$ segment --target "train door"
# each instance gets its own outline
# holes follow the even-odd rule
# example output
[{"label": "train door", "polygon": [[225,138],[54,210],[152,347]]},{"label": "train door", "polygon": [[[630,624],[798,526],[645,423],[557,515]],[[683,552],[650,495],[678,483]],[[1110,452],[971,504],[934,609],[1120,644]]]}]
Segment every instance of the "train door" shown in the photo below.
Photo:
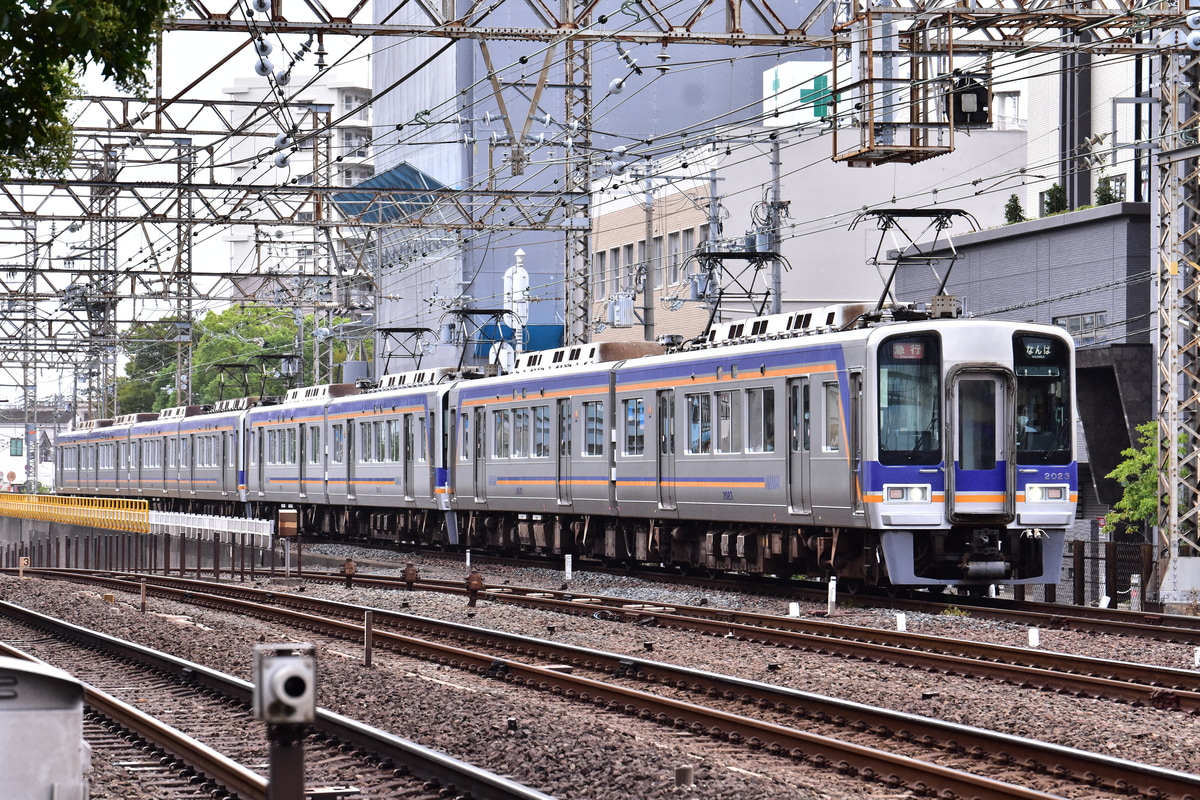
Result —
[{"label": "train door", "polygon": [[308,455],[308,439],[310,426],[300,423],[298,433],[298,439],[299,451],[296,455],[298,482],[298,495],[302,498],[307,498],[307,482],[309,474]]},{"label": "train door", "polygon": [[675,509],[676,505],[675,484],[675,412],[674,389],[657,390],[656,408],[657,458],[657,478],[659,507],[666,510]]},{"label": "train door", "polygon": [[954,463],[948,493],[949,518],[954,522],[974,518],[1011,518],[1013,511],[1011,496],[1013,461],[1008,451],[1009,438],[1004,435],[1009,427],[1003,422],[1011,418],[1008,410],[1010,394],[1008,384],[1002,375],[966,372],[954,376],[951,381],[952,424],[950,433]]},{"label": "train door", "polygon": [[862,382],[862,372],[852,371],[849,376],[850,404],[850,416],[847,427],[848,445],[851,462],[851,511],[857,515],[862,515],[864,511],[862,485],[862,438],[860,428],[861,424]]},{"label": "train door", "polygon": [[446,440],[445,432],[439,428],[439,424],[445,425],[449,417],[444,413],[440,414],[431,406],[428,411],[428,419],[419,419],[419,432],[423,432],[426,438],[422,451],[424,455],[427,480],[428,497],[433,498],[437,496],[437,489],[436,480],[438,469],[445,461],[442,455]]},{"label": "train door", "polygon": [[572,401],[567,399],[557,401],[556,406],[557,426],[560,436],[559,440],[556,473],[557,501],[559,505],[570,505],[572,501],[571,485],[572,438]]},{"label": "train door", "polygon": [[236,494],[238,490],[239,457],[238,448],[238,437],[236,431],[229,431],[225,437],[224,450],[223,491],[224,495]]},{"label": "train door", "polygon": [[474,489],[476,501],[481,502],[486,501],[487,497],[486,485],[487,475],[486,461],[487,455],[487,415],[485,409],[474,409]]},{"label": "train door", "polygon": [[346,422],[345,433],[346,500],[356,500],[355,482],[356,464],[358,457],[356,443],[356,423],[351,419]]},{"label": "train door", "polygon": [[116,453],[114,467],[114,488],[119,492],[124,489],[129,489],[130,477],[127,467],[127,443],[119,440],[116,444]]},{"label": "train door", "polygon": [[265,495],[266,484],[265,479],[266,462],[264,441],[266,437],[264,429],[260,427],[257,431],[251,431],[252,441],[252,448],[255,455],[255,461],[257,468],[257,492],[260,497]]},{"label": "train door", "polygon": [[812,402],[810,381],[807,377],[788,381],[788,461],[787,482],[790,514],[811,515],[810,492],[811,448],[812,438]]},{"label": "train door", "polygon": [[811,431],[808,478],[809,495],[816,522],[828,524],[845,524],[849,522],[854,490],[853,465],[854,445],[848,441],[850,433],[849,403],[844,403],[843,392],[849,392],[850,386],[842,381],[834,380],[813,380],[810,390]]},{"label": "train door", "polygon": [[185,440],[184,456],[187,464],[188,486],[190,493],[195,494],[196,490],[196,461],[195,434],[189,434]]},{"label": "train door", "polygon": [[402,439],[402,449],[401,456],[403,460],[403,490],[405,499],[410,501],[414,499],[414,462],[416,458],[417,449],[414,442],[414,422],[412,414],[405,414],[403,418]]}]

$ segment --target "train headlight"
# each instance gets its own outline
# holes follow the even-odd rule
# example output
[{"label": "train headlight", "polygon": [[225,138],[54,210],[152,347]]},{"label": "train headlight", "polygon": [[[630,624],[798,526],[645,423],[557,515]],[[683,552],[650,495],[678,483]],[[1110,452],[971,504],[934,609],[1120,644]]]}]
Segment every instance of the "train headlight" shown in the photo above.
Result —
[{"label": "train headlight", "polygon": [[887,503],[929,503],[931,499],[931,490],[929,485],[885,485],[884,490],[884,498]]},{"label": "train headlight", "polygon": [[1058,484],[1028,484],[1025,488],[1025,501],[1031,503],[1054,502],[1063,502],[1069,500],[1069,486]]}]

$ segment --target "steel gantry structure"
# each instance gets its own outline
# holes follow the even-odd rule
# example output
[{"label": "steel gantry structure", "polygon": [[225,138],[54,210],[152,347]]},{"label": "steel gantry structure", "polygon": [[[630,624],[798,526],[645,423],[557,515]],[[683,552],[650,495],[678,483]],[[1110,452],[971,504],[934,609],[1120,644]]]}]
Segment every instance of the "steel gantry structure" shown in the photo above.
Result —
[{"label": "steel gantry structure", "polygon": [[[163,95],[161,75],[153,99],[92,98],[87,101],[98,122],[80,125],[81,139],[102,147],[121,141],[126,156],[153,141],[191,138],[195,162],[174,181],[138,182],[96,168],[96,159],[82,159],[65,182],[10,181],[0,189],[0,224],[18,229],[32,222],[110,226],[94,237],[92,259],[119,233],[141,226],[177,225],[176,238],[234,224],[312,225],[360,231],[379,226],[462,232],[521,229],[557,231],[564,237],[565,318],[568,341],[586,341],[589,321],[589,193],[596,156],[591,147],[593,49],[607,43],[775,48],[779,51],[825,50],[837,61],[830,100],[835,159],[858,166],[919,161],[953,150],[956,125],[945,109],[946,97],[956,89],[955,58],[976,57],[986,64],[993,56],[1031,54],[1153,55],[1159,63],[1160,267],[1158,284],[1160,381],[1161,542],[1168,561],[1183,546],[1194,547],[1200,491],[1200,270],[1197,266],[1197,64],[1180,33],[1186,11],[1174,2],[1006,0],[818,0],[810,7],[759,0],[735,0],[717,7],[708,0],[627,0],[616,7],[591,0],[406,3],[404,21],[394,21],[395,9],[370,17],[365,2],[258,0],[259,17],[247,5],[189,0],[183,13],[167,22],[168,31],[235,33],[241,37],[230,51],[214,57],[211,73],[268,31],[276,37],[435,38],[479,51],[505,128],[488,146],[505,153],[510,175],[494,171],[485,182],[462,189],[424,190],[416,207],[403,192],[379,190],[363,208],[407,204],[405,213],[384,223],[375,214],[334,213],[330,186],[223,182],[215,176],[213,150],[203,140],[255,134],[219,104]],[[20,363],[11,342],[23,342],[22,351],[70,359],[65,349],[102,347],[114,329],[87,318],[95,304],[62,302],[72,291],[114,302],[148,292],[174,299],[193,292],[197,276],[178,241],[172,251],[174,270],[162,270],[163,259],[114,269],[103,279],[89,270],[63,270],[57,284],[50,269],[33,281],[31,260],[20,280],[0,281],[0,291],[30,301],[59,301],[56,314],[3,324],[19,326],[0,345],[0,363]],[[551,192],[521,189],[529,125],[556,92],[562,179]],[[530,42],[530,56],[512,64],[494,64],[488,49],[491,42]],[[508,25],[492,24],[494,13],[503,4],[522,10]],[[56,262],[37,241],[28,248],[44,267]],[[280,103],[287,103],[288,89],[272,79]],[[230,279],[226,271],[208,271],[212,278]],[[300,222],[301,209],[321,212]]]}]

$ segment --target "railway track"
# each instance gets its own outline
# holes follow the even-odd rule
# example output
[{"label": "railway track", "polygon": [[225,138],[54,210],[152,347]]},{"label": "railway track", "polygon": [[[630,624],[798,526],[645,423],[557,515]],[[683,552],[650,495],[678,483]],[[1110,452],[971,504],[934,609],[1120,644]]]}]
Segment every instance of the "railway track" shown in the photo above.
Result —
[{"label": "railway track", "polygon": [[[956,770],[1002,785],[1013,781],[1069,796],[1139,795],[1147,797],[1200,798],[1200,778],[1096,754],[823,697],[776,686],[639,659],[402,614],[373,610],[376,646],[620,712],[634,714],[670,726],[825,766],[844,764],[863,775],[907,787],[948,789],[961,796],[992,796],[997,787],[972,788],[960,778],[919,773],[931,757]],[[279,618],[326,636],[361,638],[361,607],[293,594],[154,578],[149,589],[153,594],[242,614]],[[121,591],[140,591],[139,581],[115,577],[97,577],[104,586]],[[674,610],[606,606],[615,615],[668,614]],[[577,611],[595,609],[596,603],[562,598]],[[511,591],[492,594],[507,603],[520,596]],[[872,752],[884,747],[891,751],[884,757]]]},{"label": "railway track", "polygon": [[[952,607],[964,611],[973,617],[1034,627],[1116,635],[1200,646],[1200,617],[1120,609],[955,595],[945,595],[917,592],[893,597],[867,593],[839,594],[841,600],[866,608],[881,608],[937,615]],[[802,599],[820,603],[826,603],[828,589],[825,583],[758,576],[748,579],[731,576],[704,577],[693,573],[683,574],[676,571],[640,568],[635,571],[588,563],[587,570],[610,575],[637,575],[655,581],[694,589],[748,593],[787,600]],[[473,554],[475,562],[530,568],[556,569],[550,562],[503,558]],[[449,554],[444,551],[427,551],[424,556],[446,558]]]},{"label": "railway track", "polygon": [[[262,724],[250,719],[251,684],[207,667],[1,602],[2,639],[22,644],[22,649],[1,645],[6,654],[40,658],[76,676],[87,685],[84,701],[93,717],[89,730],[109,732],[99,743],[112,748],[114,735],[132,743],[138,768],[152,767],[162,774],[155,782],[184,791],[201,784],[206,792],[253,800],[267,800],[267,781],[260,775],[267,765],[267,746]],[[467,795],[514,800],[551,800],[549,796],[323,709],[305,741],[308,797],[329,800],[359,796],[437,800],[450,796]],[[147,762],[147,753],[158,760],[157,766]],[[353,775],[352,787],[342,779]]]},{"label": "railway track", "polygon": [[[574,614],[598,614],[719,636],[739,638],[784,648],[836,654],[864,660],[954,674],[971,675],[1044,690],[1200,714],[1200,672],[1177,669],[936,636],[843,624],[827,618],[795,618],[704,606],[660,605],[613,597],[506,585],[489,589],[486,594],[495,601]],[[422,580],[416,585],[423,590],[464,593],[461,582]],[[359,585],[394,589],[403,585],[402,581],[389,577],[355,578]],[[334,581],[340,576],[310,574],[307,579]],[[304,600],[289,598],[288,602],[303,605]]]}]

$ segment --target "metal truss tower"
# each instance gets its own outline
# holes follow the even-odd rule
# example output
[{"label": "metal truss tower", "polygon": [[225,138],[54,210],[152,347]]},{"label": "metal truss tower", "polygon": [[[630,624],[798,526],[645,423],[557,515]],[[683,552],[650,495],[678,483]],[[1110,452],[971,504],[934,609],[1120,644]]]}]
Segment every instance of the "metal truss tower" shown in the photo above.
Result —
[{"label": "metal truss tower", "polygon": [[1196,135],[1200,121],[1200,61],[1193,52],[1170,52],[1160,59],[1160,112],[1159,211],[1157,293],[1159,319],[1158,332],[1158,454],[1159,496],[1158,557],[1160,599],[1166,602],[1187,602],[1187,589],[1195,589],[1195,576],[1180,575],[1181,558],[1200,556],[1200,431],[1200,263],[1200,150]]}]

